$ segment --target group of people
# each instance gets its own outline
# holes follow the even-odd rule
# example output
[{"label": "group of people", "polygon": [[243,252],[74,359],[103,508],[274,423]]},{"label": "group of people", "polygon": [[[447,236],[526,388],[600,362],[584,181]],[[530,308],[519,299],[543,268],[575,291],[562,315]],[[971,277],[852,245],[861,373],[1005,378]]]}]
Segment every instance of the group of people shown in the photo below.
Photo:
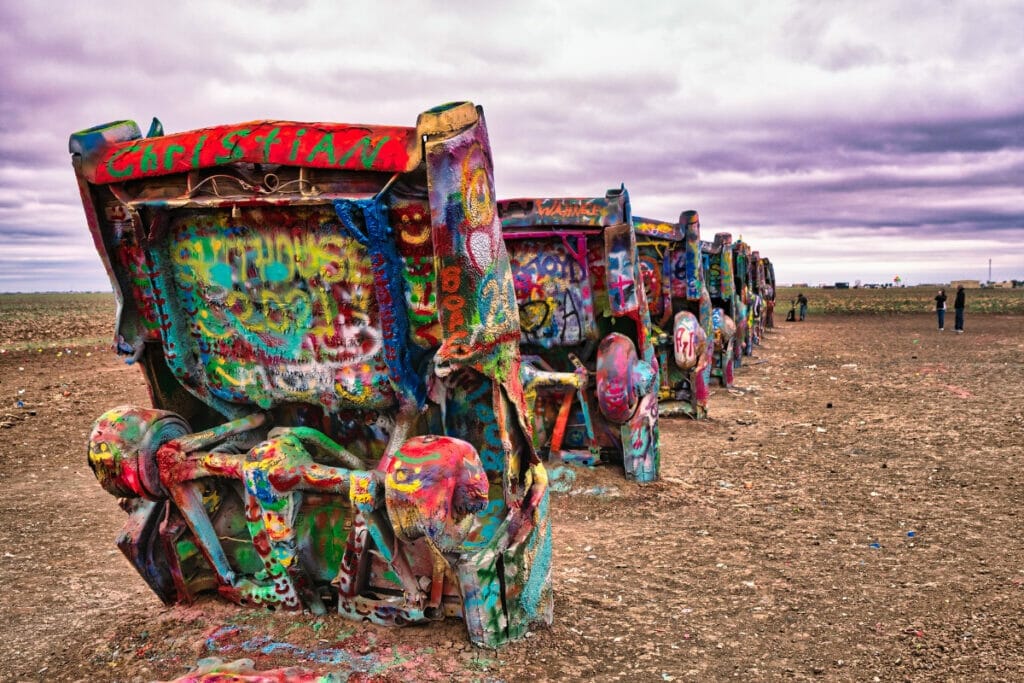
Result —
[{"label": "group of people", "polygon": [[[954,303],[955,317],[955,331],[959,334],[964,333],[964,319],[965,297],[964,287],[961,284],[957,289]],[[938,326],[939,331],[944,331],[947,296],[943,289],[939,289],[938,293],[935,297]]]},{"label": "group of people", "polygon": [[[955,318],[955,330],[959,335],[964,332],[965,289],[961,284],[957,289],[954,302]],[[787,316],[787,322],[796,321],[798,316],[796,310],[799,305],[799,321],[805,320],[809,300],[800,292],[797,297],[791,304],[791,309]],[[940,289],[935,297],[937,318],[939,331],[944,331],[947,296],[944,289]]]}]

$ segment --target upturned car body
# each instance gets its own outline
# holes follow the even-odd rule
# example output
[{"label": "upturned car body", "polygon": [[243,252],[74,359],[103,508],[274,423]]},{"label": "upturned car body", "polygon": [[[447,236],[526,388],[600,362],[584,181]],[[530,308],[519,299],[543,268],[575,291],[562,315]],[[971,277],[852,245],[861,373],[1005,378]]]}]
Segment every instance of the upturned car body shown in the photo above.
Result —
[{"label": "upturned car body", "polygon": [[497,212],[490,147],[482,111],[469,103],[454,103],[423,112],[414,127],[259,121],[166,135],[156,120],[146,137],[131,120],[102,125],[71,135],[70,150],[90,230],[119,302],[115,337],[118,351],[142,369],[152,406],[115,408],[98,419],[89,441],[89,462],[104,489],[121,499],[128,518],[117,544],[156,594],[167,603],[187,602],[209,590],[241,605],[260,604],[283,610],[337,611],[352,619],[394,626],[458,615],[476,644],[495,646],[524,635],[531,624],[551,621],[551,543],[546,472],[532,445],[532,423],[521,381],[516,291]]},{"label": "upturned car body", "polygon": [[499,206],[506,246],[511,260],[519,318],[524,384],[532,410],[536,448],[553,460],[594,463],[601,459],[622,462],[627,477],[645,483],[658,478],[659,456],[657,388],[658,363],[650,329],[649,308],[643,285],[628,193],[622,188],[608,191],[604,197],[576,198],[525,198],[501,200]]},{"label": "upturned car body", "polygon": [[714,333],[711,298],[705,282],[700,245],[700,223],[697,211],[683,211],[676,223],[633,216],[633,222],[637,235],[641,264],[652,324],[652,334],[658,353],[660,373],[659,384],[659,410],[662,415],[683,414],[696,419],[707,417],[707,405],[714,355]]}]

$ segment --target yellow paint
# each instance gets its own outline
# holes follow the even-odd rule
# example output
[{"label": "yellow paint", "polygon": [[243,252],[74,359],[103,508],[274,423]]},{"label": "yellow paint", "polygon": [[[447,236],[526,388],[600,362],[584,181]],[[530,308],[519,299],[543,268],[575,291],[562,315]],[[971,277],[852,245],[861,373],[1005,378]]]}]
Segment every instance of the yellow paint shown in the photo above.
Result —
[{"label": "yellow paint", "polygon": [[273,541],[281,541],[286,540],[291,535],[292,531],[291,525],[280,515],[275,512],[265,511],[263,517],[265,527],[269,538]]},{"label": "yellow paint", "polygon": [[372,505],[374,502],[374,497],[370,491],[369,480],[363,475],[356,473],[350,473],[350,500],[353,504],[366,505]]},{"label": "yellow paint", "polygon": [[[407,229],[403,229],[402,233],[402,237],[405,242],[411,245],[420,245],[426,243],[429,239],[431,235],[429,226],[422,226],[421,230],[418,233],[414,233]],[[403,220],[408,220],[408,216],[403,216]],[[419,215],[417,214],[416,219],[419,220]]]},{"label": "yellow paint", "polygon": [[387,475],[388,488],[397,491],[408,494],[414,493],[420,490],[423,486],[423,481],[419,478],[420,468],[415,468],[412,478],[402,467],[400,462],[396,461],[396,466],[394,470]]}]

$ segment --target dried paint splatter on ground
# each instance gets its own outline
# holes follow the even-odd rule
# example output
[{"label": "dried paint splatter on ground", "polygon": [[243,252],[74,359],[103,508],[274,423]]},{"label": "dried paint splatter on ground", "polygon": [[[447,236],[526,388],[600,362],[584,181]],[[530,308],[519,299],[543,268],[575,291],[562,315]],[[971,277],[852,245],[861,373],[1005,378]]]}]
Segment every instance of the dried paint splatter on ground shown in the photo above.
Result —
[{"label": "dried paint splatter on ground", "polygon": [[[662,482],[644,488],[625,482],[613,468],[579,472],[570,492],[553,496],[555,626],[495,653],[469,646],[461,622],[400,630],[355,626],[337,617],[289,617],[237,610],[211,600],[183,610],[162,607],[111,544],[123,517],[87,470],[84,444],[93,418],[115,402],[146,402],[138,374],[95,346],[68,346],[72,353],[8,348],[0,357],[0,448],[0,563],[3,657],[0,678],[22,680],[145,680],[181,676],[204,657],[253,658],[258,669],[295,665],[356,680],[515,680],[527,677],[611,680],[806,679],[1020,680],[1024,674],[1024,542],[1020,533],[1024,485],[1020,445],[1024,432],[1019,387],[1024,386],[1024,317],[968,315],[966,335],[935,332],[931,316],[824,318],[781,324],[737,374],[735,391],[713,390],[707,423],[666,419],[662,429]],[[110,312],[104,311],[95,325],[106,330]]]}]

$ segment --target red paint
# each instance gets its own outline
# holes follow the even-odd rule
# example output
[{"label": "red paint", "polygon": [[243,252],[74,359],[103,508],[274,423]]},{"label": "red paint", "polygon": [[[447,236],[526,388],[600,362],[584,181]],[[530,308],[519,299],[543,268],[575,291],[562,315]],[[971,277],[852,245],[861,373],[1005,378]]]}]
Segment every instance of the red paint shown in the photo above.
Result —
[{"label": "red paint", "polygon": [[147,138],[106,145],[90,163],[85,176],[91,182],[100,184],[186,172],[193,170],[243,162],[340,169],[406,172],[416,160],[414,151],[419,142],[414,128],[387,126],[357,126],[342,124],[256,121],[191,131],[154,138]]}]

